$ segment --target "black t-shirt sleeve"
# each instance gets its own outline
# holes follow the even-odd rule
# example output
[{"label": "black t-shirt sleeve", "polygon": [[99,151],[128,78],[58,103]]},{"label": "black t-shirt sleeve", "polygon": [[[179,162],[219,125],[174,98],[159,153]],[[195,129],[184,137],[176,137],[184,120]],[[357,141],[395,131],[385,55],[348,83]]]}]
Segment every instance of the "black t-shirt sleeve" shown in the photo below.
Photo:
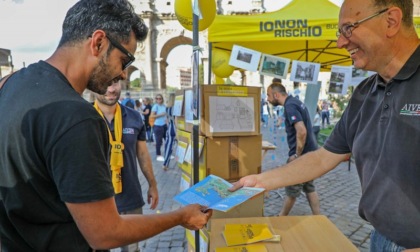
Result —
[{"label": "black t-shirt sleeve", "polygon": [[303,121],[302,115],[298,108],[293,104],[289,104],[291,105],[286,105],[285,110],[286,112],[287,110],[286,120],[291,124],[289,125],[293,125],[296,123],[300,121]]},{"label": "black t-shirt sleeve", "polygon": [[330,136],[327,139],[324,145],[324,148],[329,151],[334,153],[341,154],[349,153],[352,151],[351,150],[348,144],[347,137],[347,131],[348,133],[347,127],[348,109],[346,109],[342,116],[336,125]]},{"label": "black t-shirt sleeve", "polygon": [[48,155],[48,165],[62,201],[73,203],[80,203],[96,201],[108,198],[114,195],[111,179],[111,175],[108,162],[108,150],[109,146],[106,126],[102,118],[97,117],[84,120],[72,126],[60,137],[59,137]]}]

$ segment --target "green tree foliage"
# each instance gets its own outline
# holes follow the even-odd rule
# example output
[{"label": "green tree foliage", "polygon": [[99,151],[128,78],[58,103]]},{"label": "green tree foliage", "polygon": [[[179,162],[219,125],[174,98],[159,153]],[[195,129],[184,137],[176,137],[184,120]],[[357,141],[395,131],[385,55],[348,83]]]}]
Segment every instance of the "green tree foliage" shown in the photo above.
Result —
[{"label": "green tree foliage", "polygon": [[330,94],[328,97],[329,100],[332,104],[334,111],[334,117],[339,119],[347,106],[351,97],[352,96],[354,87],[352,86],[348,88],[347,93],[346,95],[340,95]]},{"label": "green tree foliage", "polygon": [[130,87],[133,88],[141,88],[141,82],[140,78],[137,78],[133,80],[130,82]]}]

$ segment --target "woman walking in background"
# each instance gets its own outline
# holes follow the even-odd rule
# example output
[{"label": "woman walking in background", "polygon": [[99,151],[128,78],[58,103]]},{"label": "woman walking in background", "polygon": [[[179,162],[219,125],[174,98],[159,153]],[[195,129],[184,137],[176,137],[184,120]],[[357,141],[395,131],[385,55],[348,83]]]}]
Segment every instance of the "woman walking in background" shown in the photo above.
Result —
[{"label": "woman walking in background", "polygon": [[156,153],[157,157],[156,160],[159,161],[163,162],[164,158],[161,154],[161,147],[163,139],[165,136],[167,127],[166,122],[166,107],[164,104],[164,100],[162,95],[161,94],[157,94],[155,98],[156,102],[153,106],[151,112],[152,110],[150,117],[155,119],[153,127],[153,130],[156,143]]},{"label": "woman walking in background", "polygon": [[175,98],[175,93],[174,95],[173,93],[169,95],[166,109],[167,123],[166,137],[165,146],[164,159],[163,170],[167,170],[169,165],[170,159],[172,159],[173,158],[172,153],[173,145],[175,141],[176,136],[176,132],[173,113]]}]

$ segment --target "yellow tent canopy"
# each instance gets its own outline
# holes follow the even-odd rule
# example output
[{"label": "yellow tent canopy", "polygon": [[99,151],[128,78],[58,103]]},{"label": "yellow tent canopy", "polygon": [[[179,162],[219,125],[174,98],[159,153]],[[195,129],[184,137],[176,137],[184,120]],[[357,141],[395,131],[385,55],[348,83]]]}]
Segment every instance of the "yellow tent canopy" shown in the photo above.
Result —
[{"label": "yellow tent canopy", "polygon": [[[261,14],[249,16],[229,16],[217,15],[211,26],[208,30],[209,41],[212,46],[212,50],[216,48],[231,51],[233,45],[237,45],[264,53],[294,60],[321,63],[321,71],[330,71],[332,65],[350,66],[352,62],[347,51],[336,47],[336,33],[338,26],[339,7],[327,0],[294,0],[283,8],[275,12]],[[415,18],[415,25],[418,35],[420,32],[420,18]]]},{"label": "yellow tent canopy", "polygon": [[339,7],[335,5],[327,0],[294,0],[283,8],[275,12],[261,14],[249,16],[228,16],[218,15],[213,22],[208,31],[209,41],[212,45],[212,49],[217,48],[231,51],[233,45],[238,45],[267,54],[297,60],[320,63],[322,71],[330,70],[331,65],[352,65],[351,59],[346,51],[336,47],[336,32],[338,28],[338,23]]}]

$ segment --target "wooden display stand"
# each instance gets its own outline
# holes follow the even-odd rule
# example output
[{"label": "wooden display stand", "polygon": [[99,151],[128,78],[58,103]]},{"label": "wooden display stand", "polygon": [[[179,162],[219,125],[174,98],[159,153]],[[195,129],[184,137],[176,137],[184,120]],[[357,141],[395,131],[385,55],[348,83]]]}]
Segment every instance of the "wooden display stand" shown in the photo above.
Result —
[{"label": "wooden display stand", "polygon": [[[182,171],[182,177],[179,186],[184,190],[211,174],[216,175],[228,181],[236,181],[245,175],[261,173],[262,155],[260,149],[265,150],[262,146],[262,136],[260,132],[260,112],[261,88],[226,85],[200,85],[199,95],[201,103],[199,107],[199,118],[193,118],[199,125],[199,129],[194,130],[197,125],[192,123],[192,107],[190,103],[194,100],[194,89],[187,89],[177,92],[176,105],[173,106],[178,109],[175,119],[178,141],[176,155],[177,164]],[[214,211],[212,218],[259,217],[263,216],[264,196],[260,195],[227,212]],[[209,238],[208,233],[211,229],[210,223],[201,231],[199,236],[196,232],[186,231],[188,246],[188,251],[207,251]],[[198,147],[194,147],[194,132],[199,133],[198,140]],[[198,248],[196,236],[200,238],[200,244]],[[266,150],[274,148],[267,145]],[[193,154],[198,148],[197,155]],[[193,163],[198,159],[198,164]]]},{"label": "wooden display stand", "polygon": [[330,252],[342,251],[351,252],[355,252],[359,251],[340,231],[326,216],[320,215],[314,216],[292,216],[270,217],[231,218],[227,219],[210,219],[212,228],[209,241],[210,252],[214,252],[217,247],[227,247],[222,235],[225,224],[232,223],[241,224],[266,223],[270,225],[274,233],[281,236],[281,242],[263,242],[269,252],[311,252],[315,251]]}]

